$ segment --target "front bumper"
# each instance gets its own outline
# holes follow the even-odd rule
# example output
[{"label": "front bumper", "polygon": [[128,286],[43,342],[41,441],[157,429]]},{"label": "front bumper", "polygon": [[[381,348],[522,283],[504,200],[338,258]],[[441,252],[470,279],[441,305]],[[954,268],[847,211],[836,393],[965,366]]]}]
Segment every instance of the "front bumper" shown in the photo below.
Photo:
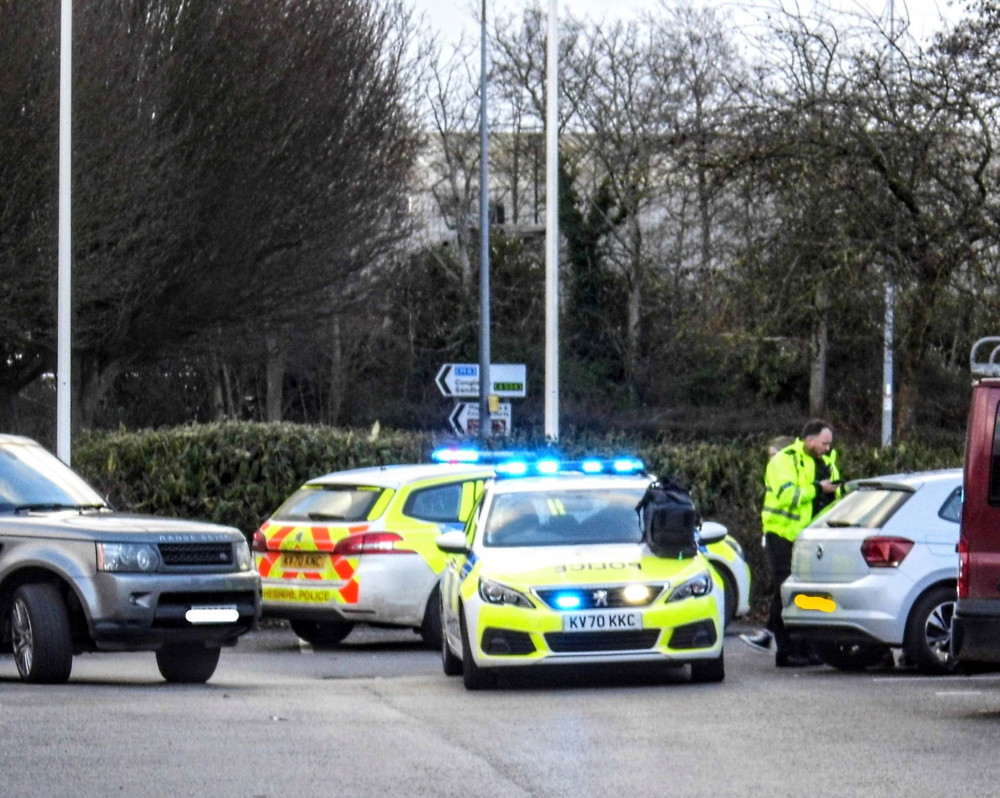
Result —
[{"label": "front bumper", "polygon": [[[634,628],[616,628],[610,623],[595,631],[566,631],[563,627],[563,614],[554,611],[488,604],[477,599],[466,604],[467,628],[476,630],[471,645],[474,660],[481,667],[516,667],[530,665],[582,664],[616,662],[657,662],[680,665],[698,660],[719,658],[723,644],[723,621],[719,601],[720,589],[706,596],[673,603],[662,603],[643,609],[641,626]],[[615,610],[607,610],[608,619],[615,616]]]},{"label": "front bumper", "polygon": [[[84,597],[91,637],[96,648],[102,650],[156,650],[167,644],[203,642],[212,645],[231,645],[241,635],[253,628],[261,614],[260,585],[258,574],[251,571],[225,574],[122,574],[100,573],[89,579],[78,580],[77,585]],[[236,620],[210,623],[193,623],[186,618],[188,610],[201,607],[223,607],[236,610]]]},{"label": "front bumper", "polygon": [[[903,644],[908,608],[903,606],[910,586],[901,584],[898,571],[890,574],[872,574],[852,582],[840,583],[798,581],[793,574],[782,586],[782,617],[789,634],[795,638],[811,640],[837,640],[863,642],[877,642],[897,647]],[[833,611],[799,606],[795,600],[797,596],[833,601]],[[806,604],[818,604],[829,607],[821,602],[802,602]]]}]

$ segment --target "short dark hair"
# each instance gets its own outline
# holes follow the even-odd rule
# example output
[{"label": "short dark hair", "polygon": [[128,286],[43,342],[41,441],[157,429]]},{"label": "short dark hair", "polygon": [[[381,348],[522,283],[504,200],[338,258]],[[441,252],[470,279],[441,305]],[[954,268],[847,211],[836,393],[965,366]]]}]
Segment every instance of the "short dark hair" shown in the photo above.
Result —
[{"label": "short dark hair", "polygon": [[821,433],[823,429],[830,429],[832,434],[833,428],[830,423],[822,419],[815,418],[807,421],[802,428],[801,438],[804,439],[815,436]]}]

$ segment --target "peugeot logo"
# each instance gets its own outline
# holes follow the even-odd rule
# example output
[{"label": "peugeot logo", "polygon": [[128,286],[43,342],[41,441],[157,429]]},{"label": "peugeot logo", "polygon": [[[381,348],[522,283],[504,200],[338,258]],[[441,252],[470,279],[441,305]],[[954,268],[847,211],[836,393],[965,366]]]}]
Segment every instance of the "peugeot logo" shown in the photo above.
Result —
[{"label": "peugeot logo", "polygon": [[595,607],[608,607],[608,593],[606,589],[595,590],[592,596]]},{"label": "peugeot logo", "polygon": [[824,555],[824,550],[821,544],[816,546],[816,556],[817,560],[821,560]]}]

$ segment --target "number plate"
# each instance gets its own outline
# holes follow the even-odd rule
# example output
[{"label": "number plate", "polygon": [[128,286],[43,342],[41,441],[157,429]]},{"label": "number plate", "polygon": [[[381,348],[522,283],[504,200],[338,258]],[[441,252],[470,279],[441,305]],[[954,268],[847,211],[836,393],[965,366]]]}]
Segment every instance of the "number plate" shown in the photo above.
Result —
[{"label": "number plate", "polygon": [[235,605],[226,605],[222,606],[193,606],[188,609],[185,615],[186,620],[190,623],[195,624],[224,623],[232,623],[239,620],[239,614]]},{"label": "number plate", "polygon": [[795,605],[801,609],[808,610],[819,611],[827,613],[833,613],[836,609],[836,604],[830,597],[801,594],[797,594],[794,599]]},{"label": "number plate", "polygon": [[563,630],[567,632],[574,631],[584,632],[589,631],[615,631],[643,629],[642,612],[619,612],[599,611],[597,612],[588,612],[568,613],[563,616]]},{"label": "number plate", "polygon": [[321,554],[285,553],[282,557],[282,562],[284,569],[291,570],[322,570],[329,555]]}]

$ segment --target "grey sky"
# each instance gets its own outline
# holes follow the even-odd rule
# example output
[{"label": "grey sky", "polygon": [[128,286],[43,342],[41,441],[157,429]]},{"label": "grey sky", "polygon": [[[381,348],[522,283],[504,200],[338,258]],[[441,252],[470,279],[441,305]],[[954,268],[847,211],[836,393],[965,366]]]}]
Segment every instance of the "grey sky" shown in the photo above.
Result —
[{"label": "grey sky", "polygon": [[[481,0],[408,0],[417,11],[425,14],[432,29],[441,33],[446,40],[456,40],[464,30],[471,36],[478,36],[476,21]],[[941,18],[954,22],[961,14],[954,0],[895,0],[895,15],[898,20],[906,16],[911,22],[911,33],[917,38],[923,38],[941,29]],[[570,11],[576,16],[598,19],[623,19],[639,15],[658,6],[658,0],[558,0],[559,11]],[[888,0],[830,0],[829,5],[843,12],[888,19]],[[752,4],[734,2],[730,0],[703,0],[707,3],[739,9],[740,14],[753,14]],[[500,7],[506,11],[519,5],[507,0],[487,0],[487,16]],[[759,16],[763,16],[765,8],[777,5],[778,0],[773,5],[763,2],[756,4],[759,9]],[[811,0],[801,0],[799,6],[805,11],[812,6]],[[543,9],[548,9],[549,0],[536,0]],[[786,7],[794,7],[795,2],[785,2]]]}]

